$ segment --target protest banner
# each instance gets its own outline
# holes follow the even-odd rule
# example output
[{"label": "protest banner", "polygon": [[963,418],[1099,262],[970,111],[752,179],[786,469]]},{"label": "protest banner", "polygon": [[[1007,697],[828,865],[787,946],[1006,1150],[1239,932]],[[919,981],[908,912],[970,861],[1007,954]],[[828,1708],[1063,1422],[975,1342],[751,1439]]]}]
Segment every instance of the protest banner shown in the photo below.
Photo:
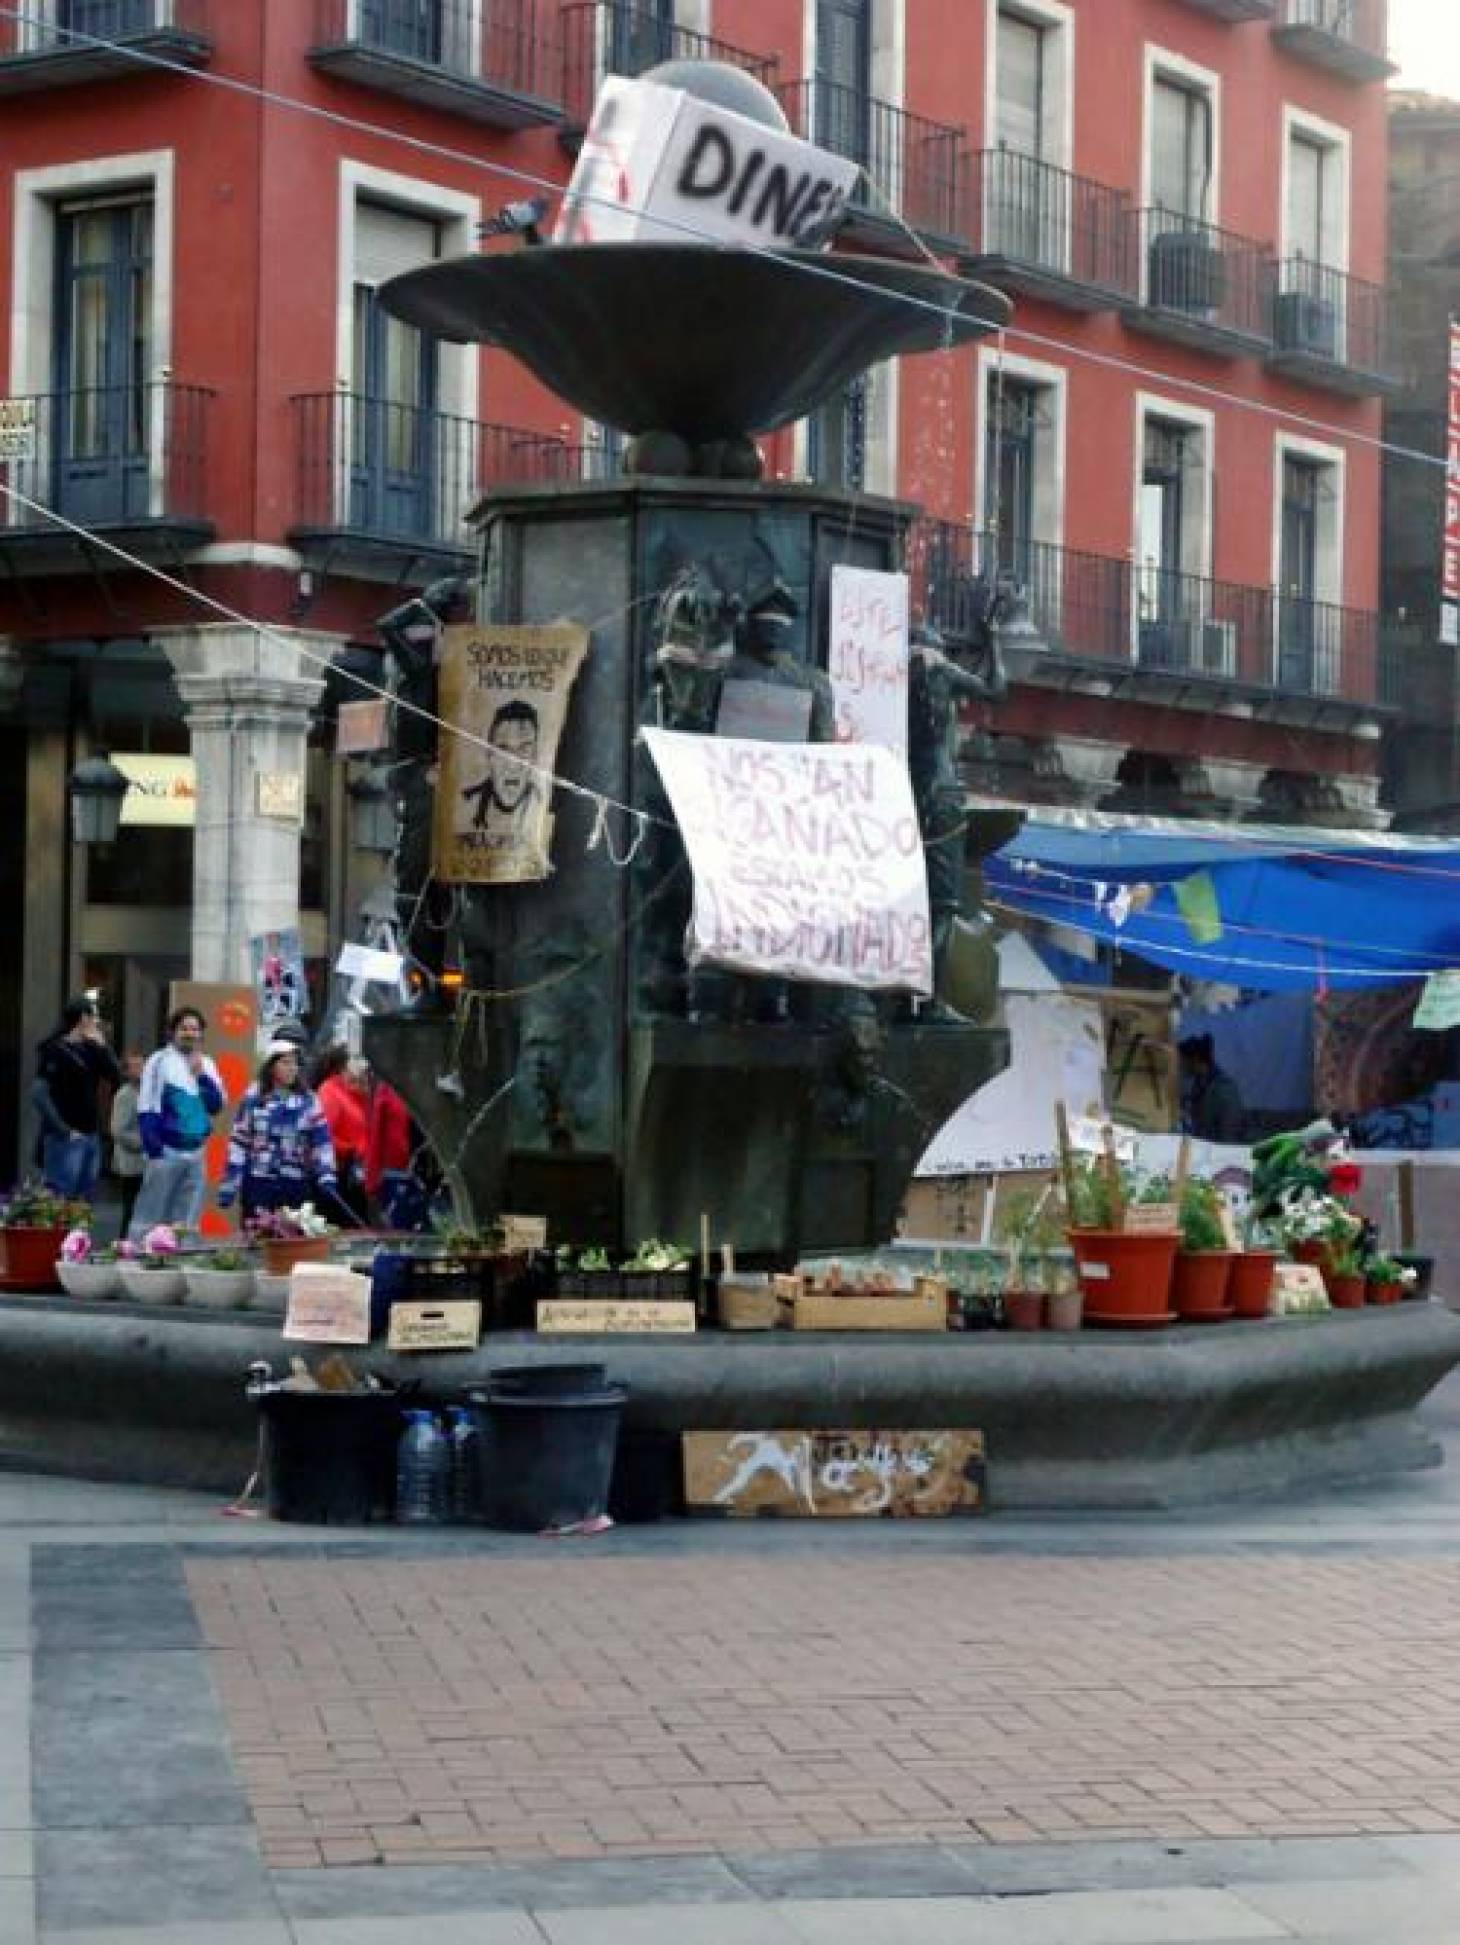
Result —
[{"label": "protest banner", "polygon": [[643,736],[664,783],[688,850],[694,881],[688,960],[752,974],[872,989],[899,989],[930,995],[933,979],[926,873],[920,830],[905,761],[883,747],[828,744],[790,745],[646,729]]},{"label": "protest banner", "polygon": [[542,626],[462,626],[445,629],[441,639],[439,713],[459,733],[442,736],[433,838],[433,872],[442,883],[520,883],[544,879],[550,872],[552,777],[570,690],[588,647],[588,630],[572,623]]},{"label": "protest banner", "polygon": [[908,737],[909,587],[908,575],[837,565],[832,569],[830,648],[827,671],[834,691],[837,741],[847,743],[876,744],[905,754]]}]

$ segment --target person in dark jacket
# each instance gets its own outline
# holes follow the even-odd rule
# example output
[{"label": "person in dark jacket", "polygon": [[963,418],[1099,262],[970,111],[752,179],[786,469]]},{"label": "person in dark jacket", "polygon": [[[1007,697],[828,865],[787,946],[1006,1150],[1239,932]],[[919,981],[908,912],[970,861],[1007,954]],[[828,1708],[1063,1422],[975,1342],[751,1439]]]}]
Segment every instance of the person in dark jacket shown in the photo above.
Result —
[{"label": "person in dark jacket", "polygon": [[106,1041],[95,1001],[86,995],[70,1000],[63,1009],[60,1026],[39,1048],[31,1099],[41,1119],[41,1165],[45,1184],[61,1195],[78,1200],[91,1198],[100,1168],[102,1092],[118,1086],[121,1072]]},{"label": "person in dark jacket", "polygon": [[1246,1109],[1234,1080],[1216,1063],[1213,1038],[1209,1035],[1192,1035],[1182,1040],[1179,1047],[1183,1104],[1182,1129],[1193,1137],[1219,1143],[1240,1144],[1246,1139]]}]

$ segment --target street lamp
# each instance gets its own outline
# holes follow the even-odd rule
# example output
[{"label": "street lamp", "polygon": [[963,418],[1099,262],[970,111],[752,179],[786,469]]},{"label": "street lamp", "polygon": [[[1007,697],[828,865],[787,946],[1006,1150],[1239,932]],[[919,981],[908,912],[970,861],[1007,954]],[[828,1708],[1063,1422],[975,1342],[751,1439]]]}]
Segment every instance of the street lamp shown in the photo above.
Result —
[{"label": "street lamp", "polygon": [[387,768],[375,764],[348,783],[351,802],[351,833],[354,849],[388,856],[395,850],[397,838],[397,821],[394,789]]},{"label": "street lamp", "polygon": [[97,752],[79,764],[68,779],[71,808],[73,841],[82,844],[108,844],[116,839],[120,825],[122,805],[130,786],[127,778],[105,752]]}]

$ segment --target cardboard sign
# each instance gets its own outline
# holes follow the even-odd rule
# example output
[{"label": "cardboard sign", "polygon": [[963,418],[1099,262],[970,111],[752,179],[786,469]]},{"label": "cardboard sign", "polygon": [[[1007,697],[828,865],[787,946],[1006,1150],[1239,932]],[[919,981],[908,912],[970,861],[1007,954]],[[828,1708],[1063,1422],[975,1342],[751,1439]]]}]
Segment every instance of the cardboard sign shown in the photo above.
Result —
[{"label": "cardboard sign", "polygon": [[1272,1302],[1273,1315],[1318,1314],[1329,1310],[1331,1306],[1321,1273],[1316,1265],[1280,1262],[1275,1266]]},{"label": "cardboard sign", "polygon": [[370,1277],[336,1265],[297,1263],[290,1273],[288,1303],[281,1336],[288,1341],[364,1345],[370,1343]]},{"label": "cardboard sign", "polygon": [[477,1300],[453,1300],[437,1303],[422,1301],[400,1301],[391,1303],[387,1346],[392,1350],[403,1352],[474,1350],[480,1342],[482,1305]]},{"label": "cardboard sign", "polygon": [[832,570],[828,673],[835,696],[836,737],[839,742],[880,745],[906,755],[908,735],[909,631],[909,576],[836,564]]},{"label": "cardboard sign", "polygon": [[686,1507],[738,1517],[938,1517],[973,1514],[985,1510],[985,1442],[978,1430],[685,1432],[683,1439]]},{"label": "cardboard sign", "polygon": [[696,1328],[696,1311],[693,1302],[657,1301],[574,1301],[553,1299],[540,1301],[537,1306],[537,1330],[543,1334],[692,1334]]},{"label": "cardboard sign", "polygon": [[388,704],[385,698],[369,699],[339,704],[336,716],[336,754],[341,755],[368,754],[388,748]]},{"label": "cardboard sign", "polygon": [[336,962],[335,970],[341,977],[373,983],[394,984],[401,978],[405,963],[403,957],[398,953],[355,943],[347,943],[342,946]]},{"label": "cardboard sign", "polygon": [[1132,1234],[1171,1234],[1179,1229],[1179,1216],[1176,1204],[1153,1204],[1130,1204],[1125,1209],[1124,1232]]},{"label": "cardboard sign", "polygon": [[531,1253],[547,1247],[548,1219],[544,1216],[504,1215],[497,1219],[503,1238],[502,1247],[505,1254]]},{"label": "cardboard sign", "polygon": [[863,988],[932,993],[931,931],[923,847],[907,766],[894,752],[875,746],[755,742],[647,729],[641,733],[665,784],[690,857],[694,883],[688,954],[691,965],[719,965],[740,972]]},{"label": "cardboard sign", "polygon": [[0,397],[0,463],[33,463],[37,455],[37,401],[33,398]]},{"label": "cardboard sign", "polygon": [[642,241],[685,244],[719,241],[775,247],[818,248],[834,231],[859,177],[858,163],[674,88],[636,78],[609,75],[600,88],[554,231],[554,242],[573,244]]}]

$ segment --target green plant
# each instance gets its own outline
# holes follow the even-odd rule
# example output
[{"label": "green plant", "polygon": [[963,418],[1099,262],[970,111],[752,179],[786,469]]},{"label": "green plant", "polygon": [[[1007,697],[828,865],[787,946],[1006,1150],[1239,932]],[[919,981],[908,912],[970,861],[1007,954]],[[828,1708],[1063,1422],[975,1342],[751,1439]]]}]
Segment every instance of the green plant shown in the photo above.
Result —
[{"label": "green plant", "polygon": [[224,1247],[208,1253],[189,1267],[222,1273],[238,1273],[252,1269],[252,1259],[243,1249]]},{"label": "green plant", "polygon": [[1336,1277],[1365,1276],[1366,1270],[1361,1228],[1329,1241],[1329,1260],[1330,1274]]},{"label": "green plant", "polygon": [[1381,1285],[1398,1284],[1410,1288],[1417,1280],[1417,1272],[1397,1258],[1383,1253],[1378,1253],[1371,1257],[1364,1267],[1369,1282]]},{"label": "green plant", "polygon": [[66,1198],[39,1181],[28,1179],[15,1188],[0,1206],[0,1228],[89,1228],[93,1211],[88,1203]]},{"label": "green plant", "polygon": [[1017,1191],[1004,1206],[1003,1227],[1007,1248],[1006,1287],[1011,1289],[1040,1288],[1039,1273],[1043,1260],[1061,1239],[1061,1229],[1058,1206],[1052,1181],[1040,1190]]},{"label": "green plant", "polygon": [[688,1254],[676,1244],[652,1238],[641,1243],[633,1256],[624,1261],[620,1268],[629,1273],[666,1273],[683,1271],[691,1268],[691,1260]]},{"label": "green plant", "polygon": [[1191,1176],[1183,1185],[1178,1207],[1178,1220],[1182,1250],[1189,1252],[1210,1252],[1226,1248],[1226,1234],[1222,1221],[1222,1194],[1216,1183],[1206,1178]]},{"label": "green plant", "polygon": [[1120,1201],[1124,1192],[1124,1181],[1118,1171],[1113,1182],[1106,1159],[1093,1155],[1079,1155],[1072,1160],[1067,1183],[1067,1212],[1070,1228],[1106,1231],[1119,1226]]}]

